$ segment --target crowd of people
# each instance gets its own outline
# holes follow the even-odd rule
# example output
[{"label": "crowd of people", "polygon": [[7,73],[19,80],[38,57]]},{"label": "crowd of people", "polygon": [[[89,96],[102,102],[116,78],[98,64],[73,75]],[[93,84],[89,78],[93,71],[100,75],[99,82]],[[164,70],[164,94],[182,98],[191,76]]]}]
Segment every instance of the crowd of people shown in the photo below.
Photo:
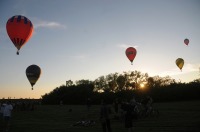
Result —
[{"label": "crowd of people", "polygon": [[[124,127],[127,128],[128,132],[133,132],[134,128],[134,124],[133,124],[138,118],[139,114],[141,111],[141,109],[138,107],[141,106],[145,109],[142,109],[142,112],[143,112],[145,117],[149,114],[150,109],[152,108],[153,100],[150,96],[147,96],[139,102],[136,101],[134,97],[129,101],[125,100],[120,102],[117,98],[113,103],[114,113],[114,119],[124,122]],[[100,110],[100,119],[102,126],[103,132],[112,132],[111,121],[111,106],[110,108],[104,100],[103,99],[102,104]]]},{"label": "crowd of people", "polygon": [[1,100],[0,105],[0,121],[1,119],[3,124],[0,125],[1,127],[0,126],[0,131],[6,132],[9,131],[10,127],[10,123],[11,117],[13,111],[33,111],[37,108],[35,106],[36,102],[30,101],[16,101],[12,102],[9,100]]},{"label": "crowd of people", "polygon": [[[124,127],[128,129],[126,130],[129,132],[133,132],[134,128],[134,121],[138,121],[137,120],[139,117],[140,112],[141,112],[145,115],[142,116],[146,117],[151,109],[152,108],[153,100],[150,96],[146,96],[146,97],[139,101],[135,101],[137,100],[133,97],[130,101],[124,100],[120,100],[116,98],[113,103],[113,107],[107,102],[111,102],[107,100],[101,100],[100,113],[99,120],[101,124],[103,132],[112,132],[112,123],[113,119],[115,120],[119,120],[119,121],[124,123]],[[86,127],[95,125],[96,123],[96,121],[95,120],[91,120],[87,118],[79,121],[73,124],[72,126],[86,126]],[[87,112],[89,113],[92,105],[92,100],[89,98],[87,98],[86,101]],[[114,108],[114,114],[113,112],[112,108],[113,110]],[[142,107],[143,109],[140,108]]]},{"label": "crowd of people", "polygon": [[[112,115],[114,120],[118,120],[122,122],[124,122],[124,127],[127,128],[128,132],[133,132],[134,127],[134,123],[138,118],[139,112],[142,110],[137,106],[143,106],[143,112],[145,116],[147,116],[152,107],[153,101],[153,100],[150,96],[146,96],[145,98],[138,102],[137,103],[136,99],[133,97],[130,101],[124,100],[115,99],[113,103],[113,107],[110,106],[106,100],[102,100],[101,102],[100,113],[100,124],[101,122],[103,132],[112,132]],[[3,131],[8,131],[10,127],[10,123],[12,111],[31,111],[35,110],[35,102],[19,102],[11,103],[10,101],[6,101],[4,102],[0,102],[0,117],[2,121],[3,119]],[[79,125],[86,126],[90,126],[95,125],[96,122],[93,120],[84,120],[84,123],[83,121],[75,123],[73,126],[81,126]],[[87,111],[90,112],[91,105],[92,103],[90,98],[87,98],[86,103]],[[112,107],[114,110],[114,114],[112,111]]]}]

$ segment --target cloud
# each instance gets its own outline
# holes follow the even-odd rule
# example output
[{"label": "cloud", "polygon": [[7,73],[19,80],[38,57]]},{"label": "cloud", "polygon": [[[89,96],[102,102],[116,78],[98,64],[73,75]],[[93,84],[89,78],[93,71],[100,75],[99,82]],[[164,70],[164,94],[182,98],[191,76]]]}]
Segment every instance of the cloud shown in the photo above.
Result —
[{"label": "cloud", "polygon": [[61,24],[57,22],[47,22],[44,21],[34,24],[34,26],[36,29],[41,27],[48,28],[58,28],[65,29],[66,27],[66,26]]},{"label": "cloud", "polygon": [[135,45],[135,46],[127,44],[118,44],[117,47],[124,49],[129,48],[127,47],[132,47],[137,48],[139,46]]},{"label": "cloud", "polygon": [[89,56],[85,54],[81,54],[77,55],[71,56],[71,58],[81,60],[86,60]]},{"label": "cloud", "polygon": [[88,57],[85,55],[78,55],[76,56],[72,56],[73,58],[80,59],[86,59]]},{"label": "cloud", "polygon": [[88,56],[89,55],[82,54],[78,55],[70,56],[72,59],[77,60],[80,62],[85,62],[83,63],[87,62]]},{"label": "cloud", "polygon": [[58,29],[66,29],[66,25],[64,25],[58,22],[52,21],[39,20],[38,18],[32,18],[31,20],[33,23],[35,29],[39,28],[43,28]]},{"label": "cloud", "polygon": [[200,71],[200,64],[186,64],[182,69],[182,71],[180,71],[178,67],[173,69],[168,70],[160,73],[159,75],[162,76],[172,76],[176,75],[185,74],[191,72],[200,72],[199,69]]}]

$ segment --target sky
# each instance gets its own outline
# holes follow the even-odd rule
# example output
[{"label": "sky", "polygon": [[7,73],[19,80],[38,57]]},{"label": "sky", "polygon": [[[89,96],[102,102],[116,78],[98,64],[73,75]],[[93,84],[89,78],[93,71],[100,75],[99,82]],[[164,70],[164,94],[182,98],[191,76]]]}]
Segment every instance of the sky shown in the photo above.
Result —
[{"label": "sky", "polygon": [[[137,70],[143,73],[147,73],[151,76],[171,76],[172,78],[182,82],[190,82],[200,77],[200,0],[103,0],[1,0],[0,3],[0,98],[41,98],[41,96],[66,83],[67,80],[75,81],[84,79],[93,81],[99,77],[107,75],[116,72],[120,73]],[[16,15],[22,15],[27,17],[33,23],[34,29],[33,35],[27,43],[21,48],[19,56],[15,54],[17,50],[7,35],[6,27],[6,23],[9,18]],[[31,90],[31,86],[26,76],[25,72],[26,68],[33,64],[38,65],[42,71],[40,78],[34,86],[34,90]],[[129,47],[136,47],[137,53],[132,65],[126,56],[124,51]],[[183,58],[185,63],[182,71],[176,66],[175,62],[177,58]],[[190,41],[188,46],[183,43],[187,37]]]}]

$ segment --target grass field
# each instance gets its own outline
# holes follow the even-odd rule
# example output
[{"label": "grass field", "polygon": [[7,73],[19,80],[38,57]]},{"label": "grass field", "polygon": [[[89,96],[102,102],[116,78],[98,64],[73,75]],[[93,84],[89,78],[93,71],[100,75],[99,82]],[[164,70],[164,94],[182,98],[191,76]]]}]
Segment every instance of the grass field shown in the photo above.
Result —
[{"label": "grass field", "polygon": [[[54,105],[50,106],[46,105],[39,105],[35,111],[17,111],[12,113],[12,117],[10,129],[10,132],[102,132],[101,125],[99,120],[99,110],[100,106],[96,105],[91,107],[90,111],[88,112],[85,106],[71,106],[67,105],[59,106]],[[182,102],[158,103],[153,105],[159,110],[159,117],[150,117],[143,119],[138,119],[134,124],[134,132],[200,132],[200,101],[186,101]],[[128,132],[128,130],[124,127],[124,123],[119,120],[115,120],[112,118],[111,121],[111,125],[113,132]],[[96,121],[96,125],[87,127],[81,126],[71,126],[76,122],[83,119],[92,119]],[[1,118],[0,123],[0,132],[2,131],[3,122]],[[72,112],[69,112],[70,107],[72,110]],[[113,117],[115,115],[110,115]]]}]

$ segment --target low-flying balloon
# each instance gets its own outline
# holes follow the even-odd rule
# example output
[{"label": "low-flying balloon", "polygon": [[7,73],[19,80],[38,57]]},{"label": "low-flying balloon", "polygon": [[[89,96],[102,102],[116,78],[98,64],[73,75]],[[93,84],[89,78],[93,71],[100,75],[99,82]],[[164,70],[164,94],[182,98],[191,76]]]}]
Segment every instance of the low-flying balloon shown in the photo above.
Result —
[{"label": "low-flying balloon", "polygon": [[131,47],[130,47],[128,48],[127,48],[125,53],[126,53],[127,58],[131,61],[131,65],[133,61],[136,56],[137,52],[135,48]]},{"label": "low-flying balloon", "polygon": [[32,87],[32,91],[33,89],[33,87],[39,78],[41,73],[41,70],[39,66],[35,65],[31,65],[27,67],[26,71],[26,75]]},{"label": "low-flying balloon", "polygon": [[26,42],[31,38],[33,31],[33,27],[32,23],[29,19],[24,16],[19,15],[15,15],[17,16],[14,16],[8,19],[6,26],[7,32],[8,35],[11,40],[17,49],[17,56],[19,53],[19,51],[23,45],[25,45]]},{"label": "low-flying balloon", "polygon": [[184,65],[184,60],[182,58],[178,58],[176,61],[176,65],[178,66],[181,71],[182,71],[182,69]]},{"label": "low-flying balloon", "polygon": [[184,41],[184,42],[187,46],[189,43],[189,39],[186,38]]}]

